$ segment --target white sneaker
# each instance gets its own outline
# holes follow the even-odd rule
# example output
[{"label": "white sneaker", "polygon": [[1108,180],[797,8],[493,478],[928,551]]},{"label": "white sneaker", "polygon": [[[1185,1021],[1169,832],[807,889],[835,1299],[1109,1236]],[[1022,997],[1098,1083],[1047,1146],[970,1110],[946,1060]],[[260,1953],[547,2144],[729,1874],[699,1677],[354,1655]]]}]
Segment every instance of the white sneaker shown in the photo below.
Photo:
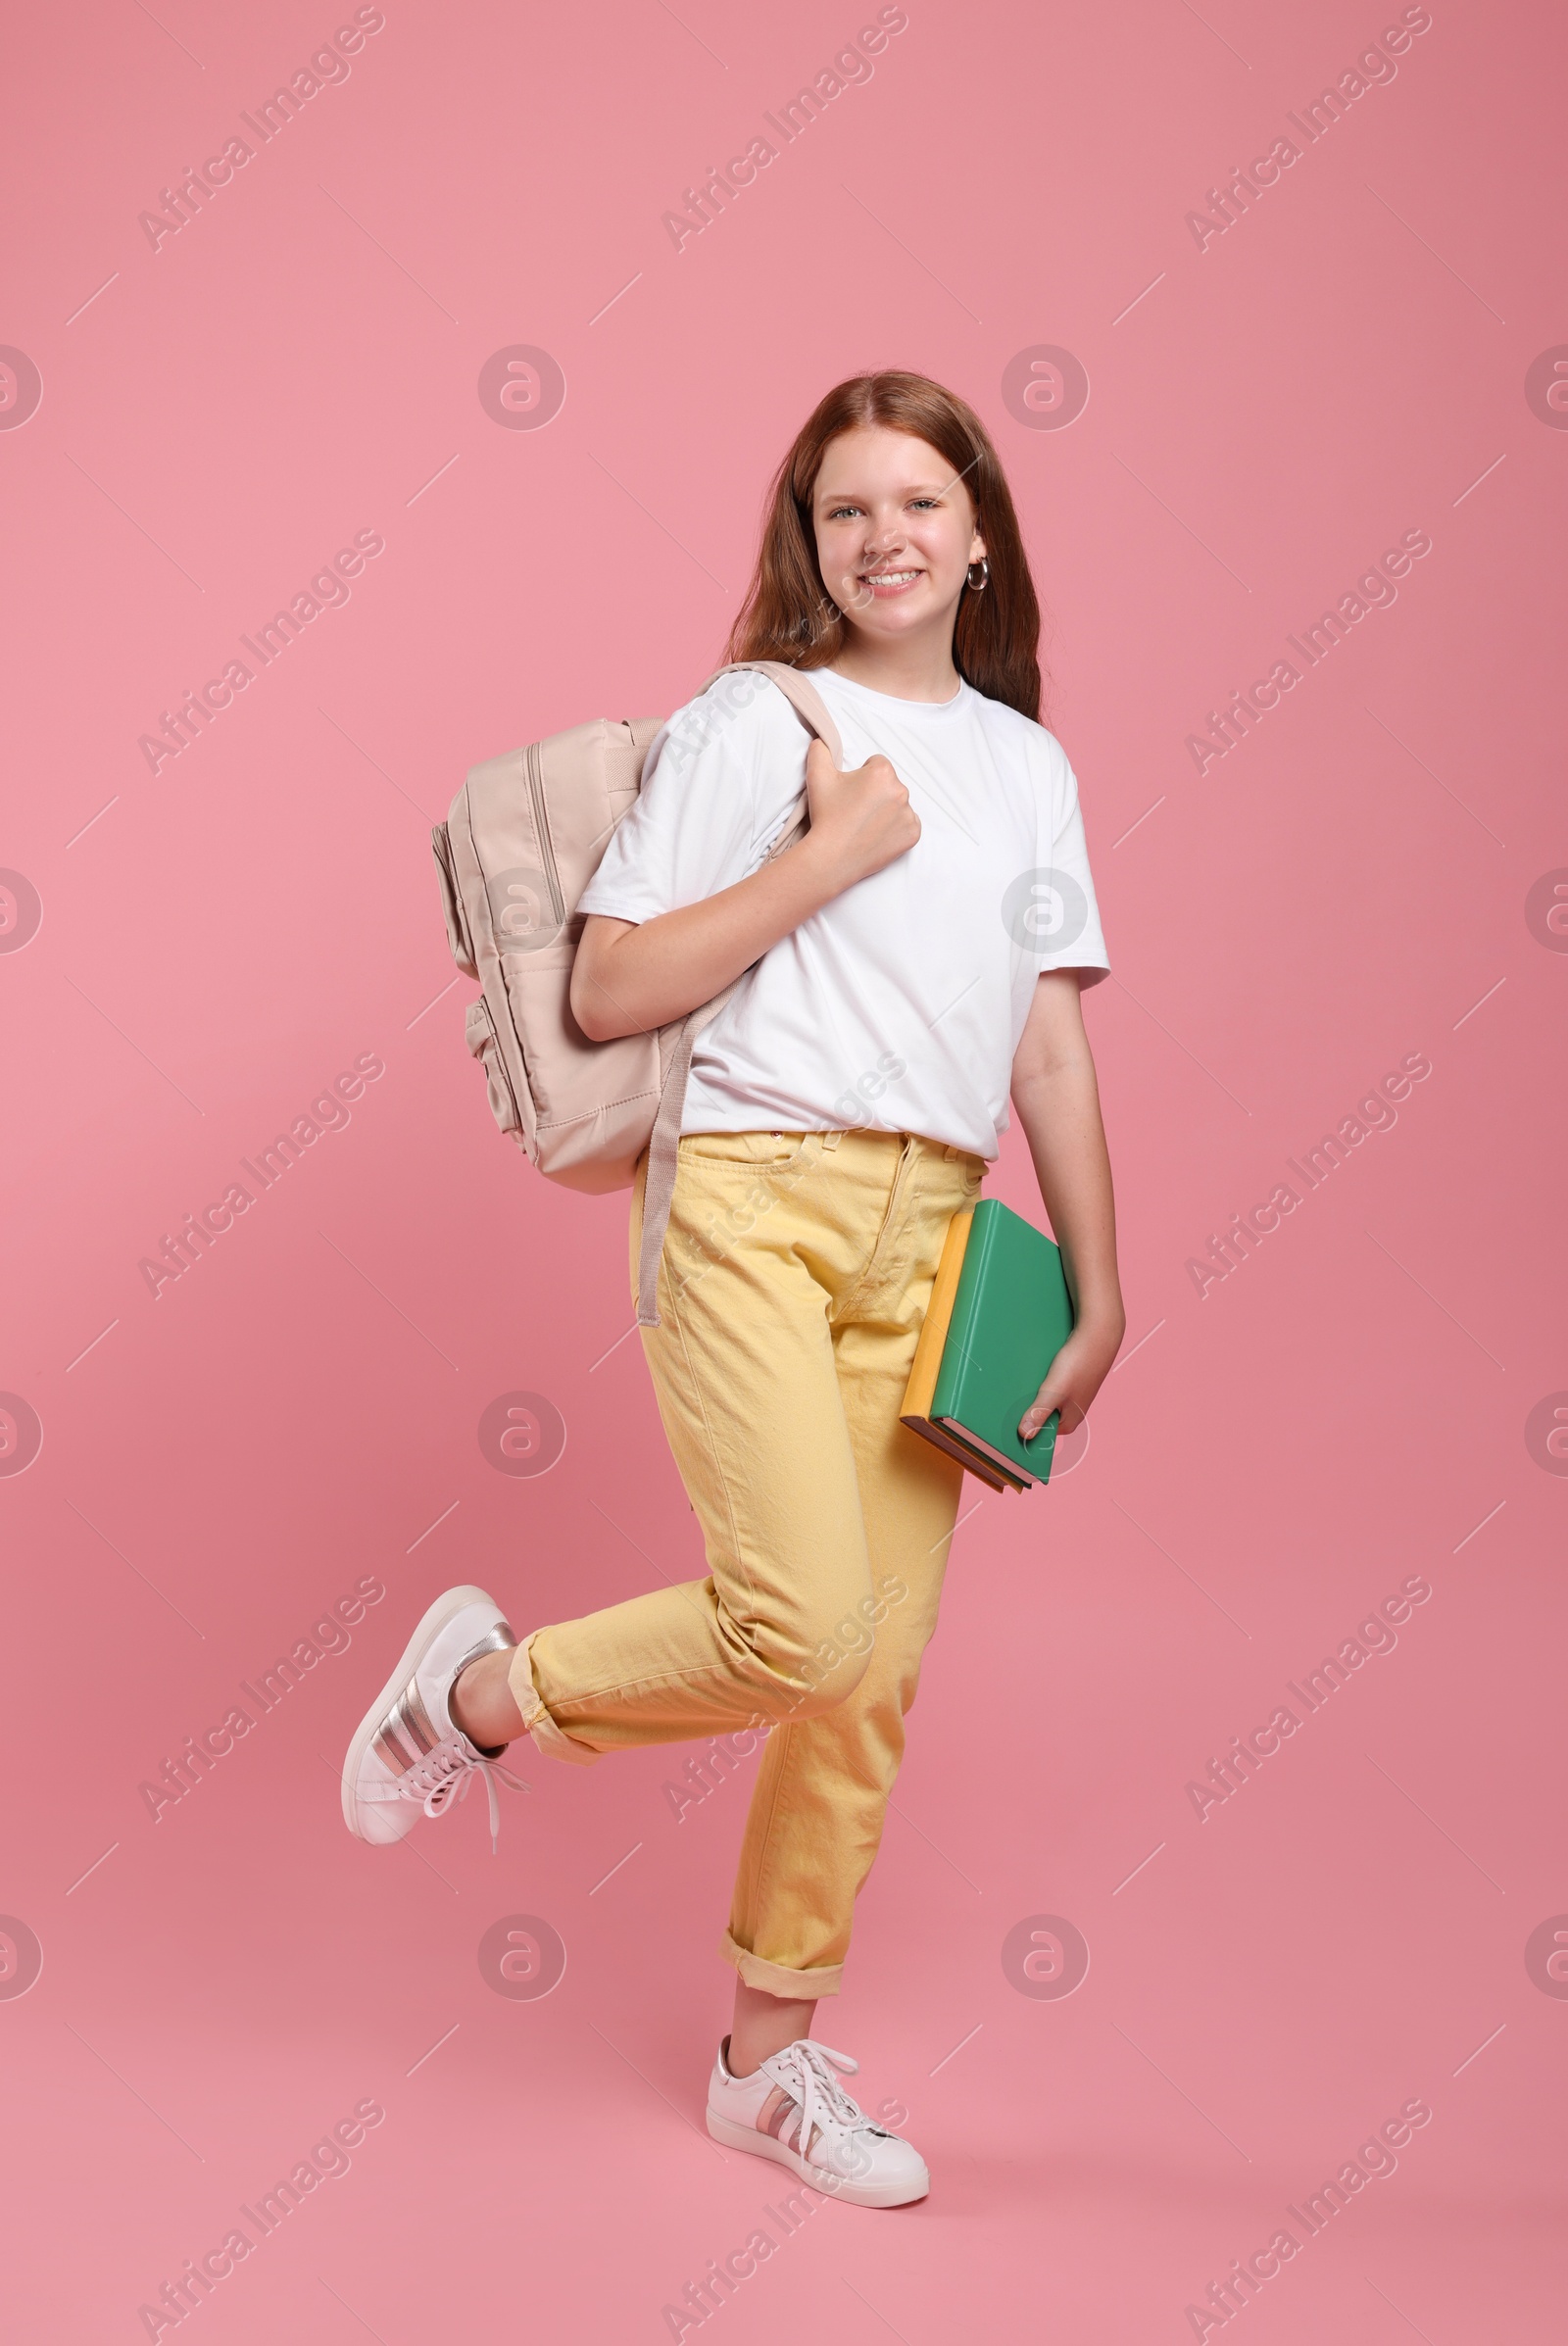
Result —
[{"label": "white sneaker", "polygon": [[402,1839],[421,1815],[434,1818],[466,1795],[476,1774],[483,1777],[488,1794],[493,1852],[500,1828],[496,1778],[514,1790],[530,1788],[498,1761],[503,1746],[481,1750],[451,1719],[450,1692],[463,1668],[482,1654],[514,1646],[517,1638],[491,1598],[476,1586],[449,1589],[423,1615],[393,1674],[353,1737],[342,1774],[342,1803],[346,1824],[359,1838],[379,1845]]},{"label": "white sneaker", "polygon": [[851,2205],[895,2207],[923,2198],[930,2187],[926,2163],[908,2142],[872,2122],[840,2084],[835,2070],[854,2075],[858,2062],[810,2038],[802,2038],[766,2060],[751,2076],[736,2079],[727,2069],[728,2037],[723,2038],[709,2089],[707,2124],[709,2134],[723,2145],[788,2165],[807,2183]]}]

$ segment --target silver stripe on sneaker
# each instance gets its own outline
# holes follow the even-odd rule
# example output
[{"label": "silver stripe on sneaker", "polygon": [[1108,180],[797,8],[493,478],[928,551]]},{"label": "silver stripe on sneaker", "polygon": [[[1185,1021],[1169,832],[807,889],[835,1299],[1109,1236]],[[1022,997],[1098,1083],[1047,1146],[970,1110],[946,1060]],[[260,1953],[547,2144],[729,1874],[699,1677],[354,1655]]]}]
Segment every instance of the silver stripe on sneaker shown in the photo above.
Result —
[{"label": "silver stripe on sneaker", "polygon": [[399,1740],[395,1731],[397,1722],[395,1712],[377,1733],[373,1747],[394,1775],[404,1775],[416,1765],[421,1755],[416,1748],[411,1748]]},{"label": "silver stripe on sneaker", "polygon": [[[394,1775],[405,1775],[435,1747],[441,1737],[430,1718],[415,1675],[395,1700],[373,1742],[375,1748]],[[487,1652],[508,1650],[517,1642],[509,1625],[502,1619],[457,1662],[448,1683],[454,1685],[464,1669]]]},{"label": "silver stripe on sneaker", "polygon": [[404,1774],[434,1748],[439,1739],[430,1723],[416,1679],[411,1681],[395,1700],[375,1740],[377,1750],[395,1774]]},{"label": "silver stripe on sneaker", "polygon": [[[759,2130],[768,2134],[788,2148],[801,2151],[800,2130],[804,2112],[801,2104],[782,2088],[775,2087],[758,2117]],[[819,2129],[812,2127],[812,2148],[819,2135]]]},{"label": "silver stripe on sneaker", "polygon": [[394,1703],[391,1718],[406,1738],[416,1745],[420,1756],[432,1750],[441,1737],[429,1718],[416,1679],[411,1681]]},{"label": "silver stripe on sneaker", "polygon": [[[442,1738],[429,1716],[416,1674],[396,1698],[374,1740],[374,1746],[394,1775],[404,1775],[429,1753]],[[448,1686],[454,1686],[464,1669],[487,1652],[508,1650],[516,1643],[514,1635],[505,1620],[498,1620],[487,1634],[463,1655],[451,1672]]]}]

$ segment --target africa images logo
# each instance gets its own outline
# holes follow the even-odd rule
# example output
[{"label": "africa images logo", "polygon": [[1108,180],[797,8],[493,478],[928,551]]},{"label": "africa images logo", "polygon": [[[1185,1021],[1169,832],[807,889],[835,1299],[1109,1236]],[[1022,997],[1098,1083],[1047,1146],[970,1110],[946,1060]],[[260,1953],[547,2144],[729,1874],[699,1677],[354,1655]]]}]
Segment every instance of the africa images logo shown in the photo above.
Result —
[{"label": "africa images logo", "polygon": [[730,159],[722,168],[710,167],[698,184],[683,190],[684,211],[665,210],[662,223],[678,253],[715,220],[784,149],[806,133],[833,103],[851,87],[869,81],[875,71],[872,59],[886,49],[890,39],[907,28],[910,17],[899,6],[885,6],[879,10],[876,24],[867,26],[774,114],[765,111],[761,119],[780,142],[778,146],[764,133],[753,137],[743,152]]},{"label": "africa images logo", "polygon": [[255,115],[241,110],[239,119],[257,145],[241,134],[229,135],[219,154],[206,159],[199,169],[188,165],[173,185],[159,190],[162,211],[143,210],[137,221],[154,253],[199,218],[220,190],[232,182],[236,171],[251,163],[262,146],[270,145],[323,89],[347,81],[353,70],[348,60],[365,48],[366,40],[385,28],[386,18],[376,7],[359,7],[352,24],[340,26],[332,37],[266,100],[256,104]]},{"label": "africa images logo", "polygon": [[386,550],[381,533],[368,528],[358,531],[352,545],[340,548],[316,575],[266,622],[257,626],[255,637],[241,632],[239,641],[256,664],[254,668],[244,659],[232,658],[218,675],[197,690],[185,689],[175,709],[159,712],[160,732],[143,732],[137,744],[152,774],[198,741],[217,716],[267,668],[281,657],[309,624],[329,610],[343,607],[352,599],[351,579],[357,579],[368,563]]},{"label": "africa images logo", "polygon": [[532,1391],[511,1391],[494,1398],[481,1413],[477,1430],[480,1449],[489,1464],[499,1473],[514,1478],[530,1478],[546,1473],[559,1461],[566,1445],[566,1426],[561,1411],[546,1396]]},{"label": "africa images logo", "polygon": [[137,1266],[154,1300],[160,1299],[164,1289],[197,1266],[216,1242],[298,1162],[306,1149],[328,1133],[345,1131],[353,1120],[348,1102],[360,1100],[368,1083],[377,1081],[386,1073],[385,1061],[374,1051],[365,1051],[268,1147],[257,1149],[258,1162],[247,1156],[238,1159],[247,1180],[230,1182],[223,1195],[199,1212],[186,1211],[177,1232],[163,1234],[157,1256],[143,1256]]},{"label": "africa images logo", "polygon": [[38,368],[27,354],[12,346],[0,346],[0,430],[19,428],[26,422],[36,411],[42,399],[42,382]]}]

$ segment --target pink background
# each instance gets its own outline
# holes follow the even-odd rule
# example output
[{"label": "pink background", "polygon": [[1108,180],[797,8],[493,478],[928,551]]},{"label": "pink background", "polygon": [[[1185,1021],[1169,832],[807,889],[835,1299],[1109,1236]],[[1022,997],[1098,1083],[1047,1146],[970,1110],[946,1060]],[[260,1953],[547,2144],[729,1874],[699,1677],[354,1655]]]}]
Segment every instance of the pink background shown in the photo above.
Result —
[{"label": "pink background", "polygon": [[[1413,2096],[1432,2122],[1246,2309],[1254,2342],[1540,2341],[1560,2334],[1565,2002],[1526,1941],[1568,1908],[1560,1810],[1562,1465],[1526,1422],[1568,1384],[1559,1279],[1561,935],[1526,900],[1567,861],[1556,705],[1564,415],[1524,390],[1530,365],[1564,339],[1559,17],[1545,7],[1451,8],[1205,251],[1184,218],[1399,16],[1347,4],[1023,8],[910,0],[907,28],[715,221],[677,253],[660,219],[875,15],[812,0],[781,17],[710,0],[551,11],[388,0],[383,30],[185,227],[153,250],[137,218],[330,36],[332,8],[93,5],[13,25],[6,145],[13,266],[0,336],[39,368],[42,405],[0,441],[11,516],[4,628],[16,677],[0,860],[37,890],[42,927],[0,958],[10,1186],[2,1387],[38,1413],[42,1452],[1,1490],[11,1800],[0,1906],[42,1943],[35,1985],[0,1942],[11,2337],[141,2337],[138,2310],[365,2098],[386,2121],[189,2319],[211,2341],[663,2338],[662,2308],[757,2228],[779,2175],[707,2143],[701,2099],[731,1980],[716,1955],[745,1785],[671,1815],[669,1750],[577,1774],[527,1754],[496,1861],[475,1805],[391,1853],[348,1841],[333,1780],[347,1734],[431,1593],[477,1577],[524,1628],[701,1567],[629,1319],[622,1198],[557,1193],[497,1137],[465,1044],[426,837],[471,761],[587,715],[664,711],[707,675],[746,580],[763,479],[820,390],[867,365],[925,368],[976,402],[1008,464],[1051,619],[1052,718],[1077,767],[1115,973],[1089,1004],[1118,1176],[1131,1330],[1075,1471],[1020,1502],[969,1491],[906,1767],[840,2003],[821,2019],[931,2159],[931,2199],[900,2217],[825,2208],[711,2316],[732,2339],[1186,2338],[1193,2304]],[[386,549],[194,745],[151,774],[137,740],[362,529]],[[136,1266],[362,1052],[386,1071],[276,1187],[155,1301]],[[1185,739],[1409,529],[1433,549],[1244,742],[1199,775]],[[189,1796],[153,1821],[139,1787],[365,1575],[389,1595]],[[1412,1051],[1433,1072],[1242,1268],[1199,1297],[1186,1262]],[[1411,1575],[1433,1595],[1246,1787],[1200,1821],[1186,1787]],[[542,1478],[497,1473],[475,1436],[487,1403],[525,1389],[563,1413],[566,1452]],[[546,429],[502,429],[475,390],[484,362],[514,343],[549,351],[568,388]],[[478,1941],[518,1912],[560,1932],[568,1968],[544,2001],[492,1993]],[[1037,429],[1004,403],[1004,369],[1037,344],[1072,351],[1092,391],[1069,429]],[[1069,1997],[1025,1995],[1001,1959],[1014,1926],[1049,1914],[1082,1931],[1093,1960]],[[1026,1156],[1009,1134],[993,1192],[1038,1216]]]}]

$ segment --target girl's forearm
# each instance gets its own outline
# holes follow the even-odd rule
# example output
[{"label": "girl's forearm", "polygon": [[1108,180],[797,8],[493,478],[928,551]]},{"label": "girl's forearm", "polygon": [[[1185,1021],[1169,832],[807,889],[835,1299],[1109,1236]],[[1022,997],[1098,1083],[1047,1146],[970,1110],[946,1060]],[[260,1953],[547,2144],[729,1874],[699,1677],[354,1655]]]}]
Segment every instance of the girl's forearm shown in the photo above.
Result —
[{"label": "girl's forearm", "polygon": [[709,1001],[838,893],[844,884],[810,830],[802,840],[744,879],[707,899],[637,924],[590,914],[575,957],[571,983],[571,1008],[581,1029],[593,1042],[657,1029]]},{"label": "girl's forearm", "polygon": [[1113,1189],[1093,1063],[1086,1051],[1013,1085],[1013,1101],[1029,1145],[1044,1203],[1062,1255],[1080,1325],[1090,1322],[1119,1333],[1126,1323],[1117,1270]]},{"label": "girl's forearm", "polygon": [[805,768],[809,825],[801,839],[743,879],[708,898],[639,924],[590,914],[573,962],[570,1006],[584,1034],[598,1042],[664,1026],[709,1002],[829,901],[910,850],[921,831],[906,791],[890,762],[878,754],[848,773],[837,770],[822,741],[810,742]]}]

